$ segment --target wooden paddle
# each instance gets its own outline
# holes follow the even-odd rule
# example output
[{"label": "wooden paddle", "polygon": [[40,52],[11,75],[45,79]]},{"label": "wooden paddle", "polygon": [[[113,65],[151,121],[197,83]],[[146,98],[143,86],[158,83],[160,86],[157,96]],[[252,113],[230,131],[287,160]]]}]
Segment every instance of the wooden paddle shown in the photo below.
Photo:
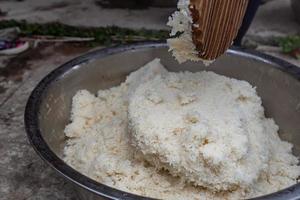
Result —
[{"label": "wooden paddle", "polygon": [[196,47],[196,49],[199,53],[199,57],[206,60],[214,60],[220,56],[231,46],[233,41],[237,35],[239,29],[242,23],[247,7],[249,0],[190,0],[190,4],[189,8],[191,12],[193,20],[193,25],[192,29],[193,37],[193,42]]}]

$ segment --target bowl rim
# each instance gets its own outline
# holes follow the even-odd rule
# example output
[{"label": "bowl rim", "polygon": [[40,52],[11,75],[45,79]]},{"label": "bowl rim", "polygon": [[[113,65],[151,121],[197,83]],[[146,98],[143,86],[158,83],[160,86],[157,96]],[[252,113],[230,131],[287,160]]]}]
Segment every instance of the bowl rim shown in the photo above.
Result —
[{"label": "bowl rim", "polygon": [[[97,59],[103,58],[110,55],[121,53],[127,51],[136,51],[155,48],[166,48],[167,44],[164,42],[146,42],[130,45],[125,45],[91,51],[81,56],[75,58],[55,69],[43,78],[33,90],[27,102],[24,117],[24,121],[28,139],[31,145],[39,156],[50,165],[53,169],[73,183],[97,195],[108,199],[119,200],[119,199],[130,200],[136,199],[143,200],[154,200],[153,198],[145,197],[122,191],[100,183],[82,174],[67,164],[54,153],[43,138],[39,125],[39,111],[43,96],[47,91],[51,84],[73,68],[79,65],[87,63]],[[243,57],[256,60],[270,64],[276,68],[291,75],[299,81],[300,81],[300,68],[281,59],[253,50],[237,47],[233,47],[227,51],[227,54],[237,55]],[[276,200],[283,199],[300,199],[300,182],[287,188],[274,193],[258,197],[252,199],[259,200],[263,200],[272,199]]]}]

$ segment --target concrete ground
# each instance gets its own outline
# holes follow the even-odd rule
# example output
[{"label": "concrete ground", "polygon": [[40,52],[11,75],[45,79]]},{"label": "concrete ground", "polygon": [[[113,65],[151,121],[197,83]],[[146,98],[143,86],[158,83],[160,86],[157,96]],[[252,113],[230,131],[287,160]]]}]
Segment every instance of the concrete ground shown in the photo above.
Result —
[{"label": "concrete ground", "polygon": [[[43,23],[46,22],[58,21],[66,24],[78,26],[95,26],[93,27],[112,25],[137,29],[141,28],[154,29],[169,29],[166,25],[168,17],[175,8],[152,8],[144,10],[112,9],[105,9],[96,4],[94,0],[50,0],[46,1],[34,0],[11,1],[5,0],[0,0],[0,9],[7,14],[1,18],[6,19],[24,19],[33,22]],[[277,36],[289,34],[294,34],[300,32],[300,27],[295,21],[290,4],[290,0],[273,0],[261,6],[248,34],[253,37],[258,37],[262,39]]]},{"label": "concrete ground", "polygon": [[[60,199],[78,199],[70,184],[58,175],[41,160],[30,146],[26,137],[23,121],[24,108],[28,97],[35,85],[49,72],[70,59],[92,49],[84,44],[77,44],[57,43],[55,44],[42,44],[37,47],[17,56],[6,57],[0,55],[0,178],[0,200],[43,199],[51,199],[55,200]],[[168,15],[172,12],[173,9],[167,8],[151,8],[147,10],[137,10],[103,9],[98,6],[91,0],[82,1],[80,0],[54,0],[44,1],[36,0],[8,1],[0,0],[0,10],[7,13],[2,19],[24,19],[34,22],[42,23],[52,21],[59,21],[67,24],[85,26],[98,26],[115,25],[132,28],[166,29],[165,23]],[[261,7],[248,33],[248,37],[259,43],[259,50],[276,56],[300,66],[300,61],[282,54],[275,48],[260,45],[260,42],[264,43],[274,36],[294,34],[300,32],[300,26],[294,21],[288,0],[275,0]]]},{"label": "concrete ground", "polygon": [[5,19],[25,19],[31,22],[37,22],[42,23],[47,22],[58,21],[67,24],[77,26],[90,26],[95,27],[113,25],[131,28],[166,29],[166,24],[168,17],[175,8],[152,8],[144,10],[113,9],[104,9],[97,5],[94,0],[50,0],[46,1],[34,0],[26,0],[22,1],[0,1],[1,9],[8,14],[2,18]]}]

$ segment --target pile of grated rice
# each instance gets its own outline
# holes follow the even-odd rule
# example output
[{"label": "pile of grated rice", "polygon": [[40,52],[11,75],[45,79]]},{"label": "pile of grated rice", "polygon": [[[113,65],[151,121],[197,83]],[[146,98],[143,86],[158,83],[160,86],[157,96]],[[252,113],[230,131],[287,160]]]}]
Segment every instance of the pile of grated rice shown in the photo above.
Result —
[{"label": "pile of grated rice", "polygon": [[[68,139],[64,151],[64,160],[75,169],[89,177],[99,182],[124,191],[140,195],[154,198],[175,200],[190,199],[237,199],[254,197],[274,192],[285,188],[296,183],[296,179],[300,174],[300,168],[298,165],[298,159],[291,154],[292,145],[279,139],[277,132],[278,128],[274,123],[270,123],[270,137],[264,145],[267,145],[269,149],[269,156],[264,171],[255,181],[251,186],[245,188],[241,187],[231,191],[225,191],[217,192],[190,184],[179,177],[171,176],[168,172],[158,169],[144,158],[144,155],[133,146],[132,147],[131,135],[128,131],[128,107],[131,97],[138,89],[148,82],[159,76],[164,76],[170,74],[160,63],[159,59],[156,59],[129,75],[124,83],[119,86],[104,90],[99,90],[96,96],[85,90],[78,91],[73,100],[71,115],[71,122],[65,129],[65,133]],[[197,76],[201,77],[201,74],[209,72],[200,72],[198,73],[188,73],[192,76]],[[217,81],[221,76],[211,72]],[[210,79],[209,84],[222,84]],[[227,81],[231,79],[222,76],[222,80]],[[251,163],[250,167],[255,167],[256,163]],[[232,80],[239,84],[239,80]]]}]

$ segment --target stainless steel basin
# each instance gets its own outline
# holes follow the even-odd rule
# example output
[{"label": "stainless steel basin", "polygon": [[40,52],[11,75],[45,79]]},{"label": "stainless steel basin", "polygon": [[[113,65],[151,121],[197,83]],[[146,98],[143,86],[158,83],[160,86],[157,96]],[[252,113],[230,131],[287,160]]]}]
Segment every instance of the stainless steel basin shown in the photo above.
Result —
[{"label": "stainless steel basin", "polygon": [[[299,156],[300,150],[300,69],[295,66],[278,59],[254,51],[239,49],[232,49],[210,66],[206,67],[199,63],[188,62],[180,65],[173,59],[164,43],[154,43],[113,48],[95,51],[74,59],[58,68],[43,79],[32,93],[28,101],[25,113],[25,124],[28,137],[33,147],[46,162],[67,179],[74,183],[83,199],[150,199],[123,192],[96,182],[67,165],[63,160],[63,148],[65,144],[64,127],[69,121],[72,97],[79,89],[85,89],[94,92],[102,88],[108,88],[117,85],[125,80],[126,75],[142,66],[156,57],[161,58],[162,63],[171,71],[180,71],[185,70],[192,71],[209,70],[234,78],[246,80],[256,87],[259,94],[262,98],[267,116],[272,116],[280,127],[281,138],[294,144],[294,153]],[[267,195],[257,199],[300,199],[300,183],[291,187],[273,194]]]}]

